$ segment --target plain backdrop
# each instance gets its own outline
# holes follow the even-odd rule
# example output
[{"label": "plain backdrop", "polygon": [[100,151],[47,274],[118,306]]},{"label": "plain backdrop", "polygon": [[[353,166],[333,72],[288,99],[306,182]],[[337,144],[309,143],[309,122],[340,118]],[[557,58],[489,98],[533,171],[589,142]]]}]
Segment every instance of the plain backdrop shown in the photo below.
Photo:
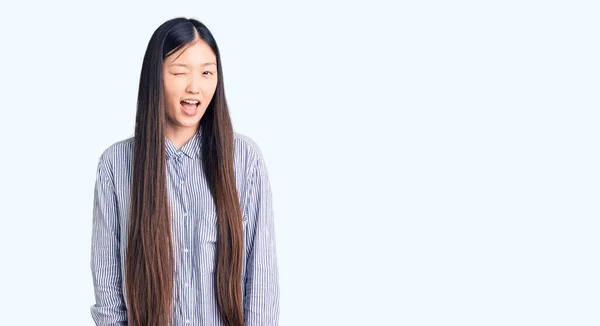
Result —
[{"label": "plain backdrop", "polygon": [[599,6],[597,1],[318,1],[287,2],[167,1],[126,1],[78,2],[55,1],[3,2],[0,6],[1,73],[0,248],[0,325],[93,325],[89,309],[94,302],[90,263],[93,192],[97,160],[104,149],[117,141],[133,136],[138,82],[143,56],[151,34],[164,21],[179,16],[195,18],[209,26],[222,52],[224,82],[235,131],[253,138],[263,150],[272,183],[281,292],[281,326],[313,325],[600,325],[600,215]]}]

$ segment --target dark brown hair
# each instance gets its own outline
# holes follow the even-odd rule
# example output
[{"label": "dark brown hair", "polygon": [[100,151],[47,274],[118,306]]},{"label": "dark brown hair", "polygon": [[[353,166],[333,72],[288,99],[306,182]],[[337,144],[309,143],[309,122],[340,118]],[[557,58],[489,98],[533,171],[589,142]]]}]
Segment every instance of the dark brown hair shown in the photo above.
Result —
[{"label": "dark brown hair", "polygon": [[143,61],[139,86],[135,127],[130,217],[125,272],[125,290],[128,307],[128,325],[133,326],[159,326],[172,325],[174,260],[166,175],[165,131],[166,103],[164,96],[162,68],[164,58],[193,41],[199,37],[211,47],[217,59],[218,79],[217,86],[212,99],[200,121],[202,134],[201,153],[202,166],[217,210],[217,225],[218,231],[215,288],[215,294],[223,323],[227,326],[243,326],[242,278],[243,241],[242,214],[234,177],[233,158],[233,131],[223,86],[223,74],[219,49],[211,33],[204,24],[194,19],[176,18],[167,21],[157,28],[151,37]]}]

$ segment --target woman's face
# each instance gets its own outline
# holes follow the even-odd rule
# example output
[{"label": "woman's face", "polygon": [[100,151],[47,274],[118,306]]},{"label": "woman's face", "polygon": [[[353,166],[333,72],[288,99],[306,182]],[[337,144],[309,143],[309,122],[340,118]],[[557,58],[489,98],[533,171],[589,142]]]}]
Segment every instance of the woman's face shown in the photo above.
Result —
[{"label": "woman's face", "polygon": [[[190,46],[185,47],[170,55],[163,61],[163,76],[164,88],[167,105],[167,127],[170,133],[176,133],[189,129],[190,133],[196,133],[199,122],[215,93],[218,78],[216,60],[216,56],[206,42],[200,40]],[[183,100],[195,101],[197,104],[188,104]]]}]

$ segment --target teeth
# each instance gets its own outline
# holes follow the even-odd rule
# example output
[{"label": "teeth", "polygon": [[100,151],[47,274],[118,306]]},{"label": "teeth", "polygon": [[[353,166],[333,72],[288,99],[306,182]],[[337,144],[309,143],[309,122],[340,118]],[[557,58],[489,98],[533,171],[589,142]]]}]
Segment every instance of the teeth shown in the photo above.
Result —
[{"label": "teeth", "polygon": [[196,104],[199,102],[195,100],[184,100],[182,101],[190,104]]}]

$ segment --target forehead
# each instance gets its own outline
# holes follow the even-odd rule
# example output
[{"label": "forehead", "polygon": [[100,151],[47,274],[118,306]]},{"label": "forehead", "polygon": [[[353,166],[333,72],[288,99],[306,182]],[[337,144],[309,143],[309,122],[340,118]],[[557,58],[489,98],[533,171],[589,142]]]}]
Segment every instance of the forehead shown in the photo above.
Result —
[{"label": "forehead", "polygon": [[202,40],[200,40],[190,45],[187,45],[165,58],[164,63],[167,66],[204,66],[211,63],[216,64],[216,57],[209,45]]}]

